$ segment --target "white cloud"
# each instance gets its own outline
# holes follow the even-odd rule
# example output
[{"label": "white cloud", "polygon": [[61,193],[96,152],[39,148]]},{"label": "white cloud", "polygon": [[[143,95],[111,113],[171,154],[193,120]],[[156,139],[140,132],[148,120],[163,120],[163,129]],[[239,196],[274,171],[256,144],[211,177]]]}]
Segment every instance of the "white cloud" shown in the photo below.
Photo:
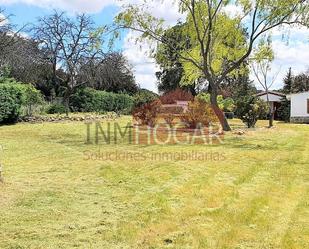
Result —
[{"label": "white cloud", "polygon": [[241,15],[242,14],[242,10],[240,6],[238,5],[232,4],[228,4],[228,5],[223,7],[223,11],[228,15],[232,17],[236,17]]},{"label": "white cloud", "polygon": [[63,10],[74,13],[78,12],[93,13],[99,13],[105,7],[109,5],[115,4],[115,0],[60,0],[0,0],[0,4],[2,5],[19,4],[26,4],[34,6],[38,6],[38,7],[51,9],[55,8]]},{"label": "white cloud", "polygon": [[140,43],[135,43],[135,40],[138,34],[131,32],[129,32],[125,39],[123,50],[124,50],[124,54],[128,59],[128,61],[132,64],[137,83],[142,87],[157,92],[156,83],[156,79],[155,74],[158,70],[157,66],[154,59],[149,56],[149,46],[146,42]]},{"label": "white cloud", "polygon": [[[273,46],[276,58],[273,64],[273,71],[276,72],[281,68],[280,73],[273,88],[280,88],[282,85],[282,81],[289,67],[292,67],[295,74],[306,70],[309,66],[309,30],[305,28],[292,28],[294,29],[281,28],[272,31],[273,38]],[[152,90],[156,90],[156,78],[154,73],[158,71],[158,67],[153,59],[149,57],[149,44],[145,43],[139,44],[135,44],[134,39],[138,34],[129,32],[125,40],[123,49],[126,56],[134,67],[137,82],[143,87]],[[0,5],[18,4],[22,3],[49,9],[56,8],[64,10],[73,13],[81,12],[92,13],[99,13],[106,7],[111,5],[118,6],[122,4],[142,4],[146,2],[145,0],[0,0]],[[147,6],[149,6],[149,10],[155,17],[162,18],[166,21],[167,26],[175,24],[179,19],[184,20],[184,15],[180,14],[174,0],[147,0]],[[240,14],[240,8],[232,4],[224,8],[226,12],[233,16]],[[283,41],[282,37],[289,37],[288,42],[285,38]]]},{"label": "white cloud", "polygon": [[176,20],[182,19],[185,17],[183,14],[179,13],[178,4],[178,0],[126,0],[119,0],[118,3],[119,6],[123,5],[132,4],[136,5],[137,6],[145,5],[146,2],[147,4],[147,10],[154,16],[158,18],[162,18],[165,20],[166,24],[170,25],[174,24],[178,21]]},{"label": "white cloud", "polygon": [[[309,66],[309,45],[308,41],[309,37],[309,30],[306,28],[301,28],[297,27],[293,28],[285,27],[286,28],[276,29],[271,32],[274,38],[273,43],[273,47],[275,54],[275,59],[272,66],[272,70],[273,74],[278,74],[273,88],[276,89],[283,87],[283,80],[289,68],[292,67],[294,74],[295,74],[305,71]],[[140,44],[136,44],[129,38],[134,38],[138,34],[130,32],[127,37],[124,48],[125,54],[133,65],[135,69],[135,73],[137,81],[143,87],[152,90],[156,90],[156,80],[155,73],[159,69],[154,60],[148,57],[149,45],[146,43]],[[184,20],[184,16],[178,12],[176,5],[173,5],[173,1],[165,2],[155,0],[156,6],[151,1],[150,7],[154,16],[161,17],[166,20],[167,25],[173,25],[180,19]],[[230,5],[224,10],[232,16],[239,15],[241,12],[240,8],[236,6]],[[142,2],[142,0],[127,0],[130,2]],[[251,74],[251,77],[254,81],[254,77]],[[259,87],[258,82],[256,87]]]},{"label": "white cloud", "polygon": [[[291,67],[294,74],[298,74],[305,71],[309,68],[309,29],[305,28],[295,27],[290,29],[286,28],[276,29],[272,31],[273,39],[273,48],[275,55],[275,59],[272,65],[272,70],[273,74],[277,74],[279,70],[280,71],[272,88],[277,90],[283,86],[283,80],[286,75],[289,68]],[[258,82],[257,84],[258,88],[259,86]],[[254,79],[253,75],[251,78]]]},{"label": "white cloud", "polygon": [[292,27],[285,25],[285,26],[273,29],[270,33],[274,36],[272,37],[282,37],[283,35],[290,39],[302,37],[303,38],[307,37],[308,40],[309,38],[309,30],[307,27],[303,26],[296,26]]},{"label": "white cloud", "polygon": [[[129,62],[133,65],[137,82],[143,87],[155,91],[157,90],[155,72],[157,72],[158,68],[154,60],[149,57],[149,45],[145,43],[140,44],[136,44],[132,38],[136,37],[137,34],[130,32],[125,39],[125,43],[123,49],[125,54],[128,58]],[[113,5],[120,6],[123,4],[143,4],[144,0],[124,0],[120,1],[116,0],[63,0],[0,0],[0,4],[4,5],[15,4],[26,4],[48,9],[57,8],[72,13],[86,12],[87,13],[98,13],[108,6]],[[146,3],[149,5],[149,11],[155,16],[159,18],[164,18],[168,25],[173,25],[183,16],[179,14],[178,9],[171,1],[154,0],[150,0]]]},{"label": "white cloud", "polygon": [[3,13],[0,13],[0,27],[3,26],[7,25],[8,23],[9,25],[9,20],[7,18]]},{"label": "white cloud", "polygon": [[6,23],[7,25],[7,22],[4,15],[0,13],[0,27],[5,25]]},{"label": "white cloud", "polygon": [[[136,33],[129,32],[128,36],[125,39],[124,48],[123,46],[124,53],[128,58],[129,62],[133,65],[137,82],[143,87],[157,92],[155,72],[159,71],[158,67],[153,59],[149,57],[149,46],[147,43],[135,44],[132,38],[136,37]],[[83,12],[90,13],[98,13],[108,6],[111,5],[121,6],[123,4],[142,4],[146,2],[144,0],[87,0],[89,1],[83,0],[0,0],[0,3],[5,5],[17,3],[22,3],[49,9],[56,8],[73,13]],[[149,6],[149,10],[154,16],[164,19],[167,26],[176,24],[178,20],[183,18],[184,16],[179,13],[177,5],[173,3],[175,1],[149,0],[146,5]]]},{"label": "white cloud", "polygon": [[305,71],[309,68],[309,46],[308,42],[295,41],[294,45],[287,45],[283,42],[278,40],[274,42],[274,50],[276,57],[274,64],[274,70],[278,70],[281,68],[280,72],[277,79],[276,83],[273,88],[281,88],[283,85],[283,80],[290,66],[294,74],[298,74]]},{"label": "white cloud", "polygon": [[[141,43],[135,43],[135,38],[141,34],[134,32],[129,32],[125,39],[124,48],[124,53],[127,57],[130,63],[133,65],[135,73],[137,83],[141,85],[142,88],[146,88],[153,91],[157,92],[157,88],[156,84],[157,80],[155,74],[159,69],[159,68],[154,59],[149,57],[149,50],[156,45],[145,42]],[[149,10],[155,17],[164,19],[166,26],[171,26],[176,24],[178,20],[182,19],[185,17],[178,12],[177,4],[176,6],[172,1],[153,0],[148,4]],[[127,3],[142,3],[144,0],[128,0]]]}]

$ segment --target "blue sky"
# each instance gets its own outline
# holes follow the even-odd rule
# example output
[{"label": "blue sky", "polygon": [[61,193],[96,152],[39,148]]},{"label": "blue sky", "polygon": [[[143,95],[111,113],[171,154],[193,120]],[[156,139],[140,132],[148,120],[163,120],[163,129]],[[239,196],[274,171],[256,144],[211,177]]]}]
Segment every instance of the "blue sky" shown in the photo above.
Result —
[{"label": "blue sky", "polygon": [[[0,0],[0,7],[5,9],[7,13],[13,14],[12,22],[20,25],[35,22],[37,17],[51,13],[52,9],[57,9],[67,11],[69,15],[73,15],[79,12],[84,12],[92,15],[97,25],[104,25],[112,22],[114,16],[119,10],[120,2],[115,0]],[[309,33],[308,29],[302,28],[294,28],[292,29],[282,29],[273,31],[273,47],[276,58],[273,64],[273,70],[274,74],[279,73],[273,88],[277,89],[282,86],[282,80],[289,67],[292,67],[294,74],[302,72],[309,68]],[[148,57],[149,44],[135,44],[134,39],[138,35],[128,31],[124,35],[124,39],[116,44],[115,49],[122,50],[133,67],[137,82],[141,87],[156,91],[156,83],[155,72],[159,69],[152,58]],[[168,25],[172,25],[183,17],[173,5],[171,0],[161,1],[163,0],[152,0],[155,2],[148,1],[154,15],[165,19]],[[129,3],[140,3],[144,0],[122,0],[122,2]],[[232,6],[231,11],[236,11],[236,8]],[[288,37],[289,39],[282,39]]]},{"label": "blue sky", "polygon": [[[36,21],[37,17],[46,15],[52,13],[53,9],[54,8],[44,8],[33,5],[26,4],[22,3],[15,3],[11,4],[2,4],[2,5],[6,12],[7,13],[13,14],[12,18],[12,22],[21,25],[27,24],[28,23],[32,23]],[[111,5],[106,7],[97,13],[90,13],[97,25],[102,25],[110,23],[115,15],[119,10],[118,6],[112,5]],[[73,16],[73,13],[69,13],[72,14]]]}]

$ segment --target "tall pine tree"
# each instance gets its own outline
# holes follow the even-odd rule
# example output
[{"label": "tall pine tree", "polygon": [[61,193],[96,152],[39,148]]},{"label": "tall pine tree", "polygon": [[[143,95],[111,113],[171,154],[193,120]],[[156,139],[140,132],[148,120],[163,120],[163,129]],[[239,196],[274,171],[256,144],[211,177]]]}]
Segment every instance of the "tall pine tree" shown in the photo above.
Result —
[{"label": "tall pine tree", "polygon": [[[291,104],[289,100],[285,97],[284,96],[281,100],[281,105],[279,109],[278,110],[278,115],[279,119],[285,122],[289,122],[290,120],[290,112]],[[292,70],[290,67],[289,70],[285,78],[284,79],[284,84],[283,91],[285,94],[289,94],[292,93],[293,89],[293,77]]]},{"label": "tall pine tree", "polygon": [[292,92],[293,80],[292,70],[291,67],[290,67],[288,72],[284,80],[284,84],[283,91],[285,94],[290,94]]}]

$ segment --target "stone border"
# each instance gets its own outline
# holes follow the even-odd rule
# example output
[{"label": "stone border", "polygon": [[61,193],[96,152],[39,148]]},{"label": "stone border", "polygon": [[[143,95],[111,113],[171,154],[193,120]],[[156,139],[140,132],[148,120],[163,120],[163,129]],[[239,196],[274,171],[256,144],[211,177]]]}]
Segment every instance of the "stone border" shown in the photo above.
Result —
[{"label": "stone border", "polygon": [[309,117],[291,117],[290,122],[293,123],[305,124],[309,124]]},{"label": "stone border", "polygon": [[121,116],[115,113],[111,113],[113,114],[99,115],[77,115],[67,116],[63,115],[53,116],[33,116],[31,117],[27,116],[19,118],[18,122],[27,123],[35,123],[54,122],[69,122],[67,121],[76,122],[82,122],[104,120],[115,120]]}]

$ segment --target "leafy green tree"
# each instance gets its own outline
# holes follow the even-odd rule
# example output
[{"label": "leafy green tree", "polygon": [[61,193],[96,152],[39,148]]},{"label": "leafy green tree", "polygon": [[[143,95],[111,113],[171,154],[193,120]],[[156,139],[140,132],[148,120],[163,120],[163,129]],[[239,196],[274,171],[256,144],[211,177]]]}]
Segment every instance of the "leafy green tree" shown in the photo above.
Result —
[{"label": "leafy green tree", "polygon": [[309,91],[309,69],[307,72],[298,74],[299,75],[293,75],[292,70],[291,68],[290,68],[285,78],[284,79],[284,85],[282,90],[284,94],[297,93],[307,91]]},{"label": "leafy green tree", "polygon": [[158,88],[159,92],[165,93],[176,89],[181,87],[180,85],[183,74],[183,69],[181,64],[180,63],[176,63],[178,64],[174,66],[176,67],[166,68],[162,68],[161,71],[156,72],[156,76],[158,81]]},{"label": "leafy green tree", "polygon": [[[184,32],[185,24],[183,23],[177,23],[176,25],[167,30],[164,35],[163,39],[172,39],[173,43],[172,48],[164,43],[159,44],[155,54],[155,58],[157,63],[160,67],[161,71],[157,72],[156,74],[158,81],[158,88],[159,92],[165,93],[181,88],[185,90],[189,90],[194,96],[203,91],[207,90],[207,81],[203,80],[202,76],[198,75],[189,80],[185,75],[185,73],[182,61],[179,55],[179,51],[188,51],[192,47],[190,43],[190,37]],[[230,85],[232,89],[235,87],[234,84],[237,84],[241,77],[245,74],[249,74],[249,70],[241,72],[243,73],[238,72],[237,74],[227,77],[226,77],[219,88],[224,91],[226,90],[226,85]]]},{"label": "leafy green tree", "polygon": [[[217,98],[217,100],[219,107],[222,111],[229,112],[233,112],[235,108],[235,104],[233,99],[231,98],[223,98],[223,96],[222,95],[218,95]],[[205,102],[210,105],[211,103],[211,97],[209,93],[201,93],[196,97],[200,100]]]},{"label": "leafy green tree", "polygon": [[161,71],[157,72],[156,74],[158,81],[158,88],[159,92],[166,93],[177,89],[182,88],[190,90],[193,95],[195,95],[195,82],[183,84],[182,80],[184,75],[184,71],[178,51],[177,53],[175,50],[180,51],[184,51],[190,49],[190,38],[183,33],[184,24],[179,23],[164,32],[163,39],[166,40],[173,39],[173,43],[172,45],[173,49],[169,46],[164,43],[160,43],[158,46],[154,56],[158,65],[160,66]]},{"label": "leafy green tree", "polygon": [[33,86],[29,84],[27,85],[25,85],[25,87],[23,95],[24,100],[22,101],[24,102],[23,104],[27,106],[27,114],[28,116],[32,116],[33,112],[33,106],[36,105],[41,104],[43,101],[42,95],[39,90],[38,90]]},{"label": "leafy green tree", "polygon": [[[143,33],[139,40],[150,40],[165,44],[175,51],[179,56],[184,67],[186,77],[188,82],[201,76],[208,82],[211,96],[211,103],[224,131],[232,130],[218,105],[217,98],[219,94],[219,87],[226,77],[234,74],[249,57],[251,55],[257,41],[265,34],[269,31],[284,24],[286,25],[298,23],[308,15],[308,2],[304,0],[283,0],[269,1],[259,0],[255,1],[247,0],[239,0],[235,1],[223,0],[181,0],[176,2],[181,12],[187,16],[184,31],[186,36],[190,37],[191,49],[184,51],[180,51],[173,47],[175,41],[172,37],[169,39],[163,39],[165,31],[164,24],[164,20],[156,18],[146,10],[148,1],[143,5],[137,4],[132,4],[125,6],[123,11],[116,17],[116,22],[120,28],[126,28]],[[240,8],[240,14],[233,17],[226,14],[226,8],[230,5],[236,5]],[[247,36],[244,35],[243,29],[247,29]]]},{"label": "leafy green tree", "polygon": [[230,79],[226,80],[226,82],[222,85],[221,90],[222,94],[230,97],[236,101],[238,99],[244,96],[253,96],[257,91],[253,81],[251,81],[248,74],[247,73],[245,74],[233,77]]},{"label": "leafy green tree", "polygon": [[306,73],[302,73],[293,77],[292,89],[291,90],[292,93],[297,93],[302,92],[309,91],[309,71]]}]

